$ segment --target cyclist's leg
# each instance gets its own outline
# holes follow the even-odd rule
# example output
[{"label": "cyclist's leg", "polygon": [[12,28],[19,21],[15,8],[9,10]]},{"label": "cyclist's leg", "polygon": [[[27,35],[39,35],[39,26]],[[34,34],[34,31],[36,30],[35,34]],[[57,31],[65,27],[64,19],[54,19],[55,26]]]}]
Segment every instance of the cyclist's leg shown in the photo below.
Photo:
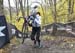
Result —
[{"label": "cyclist's leg", "polygon": [[40,36],[41,28],[39,27],[37,27],[36,39],[36,40],[38,43],[39,46],[40,44]]},{"label": "cyclist's leg", "polygon": [[31,38],[32,42],[33,40],[35,44],[36,43],[35,34],[36,34],[36,30],[33,26],[32,28]]}]

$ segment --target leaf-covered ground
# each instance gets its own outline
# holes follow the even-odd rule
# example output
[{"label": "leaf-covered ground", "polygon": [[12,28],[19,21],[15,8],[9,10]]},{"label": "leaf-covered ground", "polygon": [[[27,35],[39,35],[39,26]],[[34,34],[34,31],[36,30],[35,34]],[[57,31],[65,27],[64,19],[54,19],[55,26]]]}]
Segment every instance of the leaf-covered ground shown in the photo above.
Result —
[{"label": "leaf-covered ground", "polygon": [[19,44],[21,43],[17,40],[19,39],[14,38],[12,39],[10,44],[6,45],[3,49],[0,49],[0,53],[75,53],[75,37],[61,36],[60,35],[58,36],[44,35],[45,36],[41,36],[41,42],[43,46],[43,47],[39,49],[40,48],[33,48],[33,43],[28,37],[25,41],[24,44]]}]

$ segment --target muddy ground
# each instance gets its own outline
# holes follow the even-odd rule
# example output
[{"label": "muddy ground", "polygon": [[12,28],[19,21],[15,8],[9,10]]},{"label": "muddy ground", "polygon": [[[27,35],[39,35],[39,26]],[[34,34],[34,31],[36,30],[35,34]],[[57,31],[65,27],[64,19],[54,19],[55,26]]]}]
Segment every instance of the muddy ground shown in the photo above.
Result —
[{"label": "muddy ground", "polygon": [[19,40],[21,39],[19,39],[13,38],[13,39],[10,44],[9,44],[2,49],[0,49],[0,53],[75,53],[75,36],[66,32],[62,31],[61,33],[60,31],[55,35],[57,36],[54,36],[50,34],[41,36],[40,40],[41,38],[41,44],[44,46],[41,48],[35,48],[33,47],[33,43],[30,39],[30,38],[25,39],[24,43],[22,45]]}]

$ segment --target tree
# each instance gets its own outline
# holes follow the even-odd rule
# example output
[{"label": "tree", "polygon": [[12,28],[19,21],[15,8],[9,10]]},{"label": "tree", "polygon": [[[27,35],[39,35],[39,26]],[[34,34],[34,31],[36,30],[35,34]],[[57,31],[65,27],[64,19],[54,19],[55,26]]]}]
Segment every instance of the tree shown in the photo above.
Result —
[{"label": "tree", "polygon": [[11,24],[12,22],[12,14],[11,9],[10,0],[8,0],[9,6],[10,18]]},{"label": "tree", "polygon": [[71,0],[68,0],[68,22],[70,22],[70,18],[71,12]]},{"label": "tree", "polygon": [[53,30],[52,34],[55,35],[56,35],[57,29],[56,22],[57,24],[57,20],[56,13],[57,15],[56,8],[56,0],[54,0],[54,12],[53,10],[54,17],[54,21]]},{"label": "tree", "polygon": [[72,0],[71,9],[71,20],[72,22],[74,18],[72,17],[74,17],[73,13],[74,15],[74,0]]},{"label": "tree", "polygon": [[14,0],[15,5],[16,9],[16,16],[20,15],[19,14],[19,0]]},{"label": "tree", "polygon": [[54,23],[53,24],[53,28],[52,35],[55,35],[57,30],[57,25],[56,27],[57,19],[56,15],[57,17],[56,13],[57,15],[56,7],[56,0],[49,0],[50,8],[52,12]]}]

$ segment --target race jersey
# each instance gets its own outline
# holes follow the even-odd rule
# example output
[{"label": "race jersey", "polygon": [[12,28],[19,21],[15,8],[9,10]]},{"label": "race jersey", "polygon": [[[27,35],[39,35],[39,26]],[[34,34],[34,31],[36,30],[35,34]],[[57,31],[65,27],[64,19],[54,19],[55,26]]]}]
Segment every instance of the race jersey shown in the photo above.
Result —
[{"label": "race jersey", "polygon": [[33,20],[32,25],[34,27],[40,27],[41,25],[41,16],[37,15],[36,14],[36,18]]},{"label": "race jersey", "polygon": [[41,16],[37,15],[36,15],[35,19],[33,16],[30,16],[28,20],[29,20],[29,24],[33,26],[31,27],[40,27],[41,25]]}]

